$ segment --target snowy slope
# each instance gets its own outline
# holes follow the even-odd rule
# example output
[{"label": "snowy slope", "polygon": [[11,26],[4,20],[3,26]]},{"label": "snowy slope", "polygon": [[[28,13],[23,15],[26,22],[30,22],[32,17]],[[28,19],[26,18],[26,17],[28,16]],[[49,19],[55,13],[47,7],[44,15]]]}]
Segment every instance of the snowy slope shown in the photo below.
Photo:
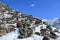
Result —
[{"label": "snowy slope", "polygon": [[[18,29],[16,29],[16,30],[3,36],[1,38],[0,36],[0,40],[42,40],[43,38],[43,36],[39,36],[35,34],[30,37],[22,39],[19,39],[17,38],[19,34],[18,31]],[[35,32],[39,32],[40,29],[38,29],[42,26],[44,26],[43,28],[44,28],[46,27],[43,25],[38,25],[40,26],[36,27]],[[56,33],[58,37],[59,36],[56,40],[60,40],[60,33],[56,32],[55,35]],[[56,29],[54,27],[51,28]],[[54,40],[52,39],[50,38],[50,40]]]},{"label": "snowy slope", "polygon": [[[47,25],[43,24],[40,25],[40,24],[38,26],[35,27],[35,30],[32,31],[34,32],[33,35],[27,38],[23,38],[23,39],[18,39],[18,35],[20,34],[18,33],[19,30],[18,30],[18,28],[15,28],[15,31],[13,31],[9,33],[0,37],[0,40],[42,40],[44,36],[38,35],[37,34],[34,34],[35,32],[40,32],[41,29],[45,29]],[[17,16],[19,17],[18,15],[21,15],[21,13],[20,14],[18,14],[18,12],[15,12],[15,10],[14,11],[13,10],[11,11],[11,9],[7,6],[2,3],[0,3],[0,5],[4,5],[0,7],[4,7],[1,9],[3,11],[2,9],[6,9],[6,8],[10,10],[5,10],[5,12],[3,12],[4,16],[3,16],[4,18],[11,18],[13,16],[13,19],[9,19],[13,21],[16,21],[16,18]],[[53,20],[47,20],[47,19],[44,19],[42,20],[44,22],[44,21],[51,25],[54,24],[54,21],[56,23],[57,26],[60,25],[59,23],[60,22],[60,20],[58,20],[59,18],[55,18]],[[52,39],[52,38],[49,38],[50,40],[60,40],[60,29],[58,29],[58,32],[54,32],[58,36],[57,39]],[[50,27],[52,28],[52,31],[55,31],[57,28],[54,27],[53,26]],[[33,27],[33,25],[35,24],[35,21],[34,20],[30,27]],[[15,24],[6,24],[6,26],[8,27],[8,25],[13,25],[16,26],[16,23]],[[21,19],[25,20],[25,18],[19,18],[20,21]],[[37,17],[34,17],[38,19]],[[16,14],[18,14],[18,15],[16,15]],[[28,14],[27,16],[29,16]],[[2,15],[2,12],[1,12]],[[15,14],[15,13],[17,13]],[[49,32],[51,32],[49,31]],[[14,16],[13,15],[14,15]],[[27,18],[26,19],[27,19]],[[54,25],[55,26],[55,25]]]},{"label": "snowy slope", "polygon": [[16,29],[15,31],[12,32],[7,34],[8,35],[5,35],[1,37],[0,36],[0,40],[42,40],[43,37],[42,36],[34,35],[32,37],[21,39],[16,38],[18,37],[18,33]]}]

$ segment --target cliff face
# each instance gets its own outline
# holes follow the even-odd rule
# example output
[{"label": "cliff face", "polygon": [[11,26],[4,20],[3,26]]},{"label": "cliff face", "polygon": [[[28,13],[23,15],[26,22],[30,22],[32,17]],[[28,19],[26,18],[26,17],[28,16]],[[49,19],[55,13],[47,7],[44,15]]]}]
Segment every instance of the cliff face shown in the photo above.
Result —
[{"label": "cliff face", "polygon": [[[31,15],[23,14],[10,8],[9,7],[8,5],[4,4],[1,2],[0,3],[0,37],[1,35],[0,40],[60,40],[60,29],[54,27],[50,25],[49,24],[47,21],[45,23],[43,20],[36,18]],[[18,26],[18,23],[21,23],[21,25],[19,24],[21,26]]]}]

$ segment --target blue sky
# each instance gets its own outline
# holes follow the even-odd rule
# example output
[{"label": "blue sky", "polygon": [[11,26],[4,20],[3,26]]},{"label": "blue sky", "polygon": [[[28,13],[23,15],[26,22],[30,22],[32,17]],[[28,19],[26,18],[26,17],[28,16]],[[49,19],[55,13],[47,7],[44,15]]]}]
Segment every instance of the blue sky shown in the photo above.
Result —
[{"label": "blue sky", "polygon": [[24,13],[33,15],[33,16],[43,19],[52,19],[56,17],[60,17],[60,0],[0,0],[2,2],[8,5],[10,6],[8,7],[12,7],[11,8]]}]

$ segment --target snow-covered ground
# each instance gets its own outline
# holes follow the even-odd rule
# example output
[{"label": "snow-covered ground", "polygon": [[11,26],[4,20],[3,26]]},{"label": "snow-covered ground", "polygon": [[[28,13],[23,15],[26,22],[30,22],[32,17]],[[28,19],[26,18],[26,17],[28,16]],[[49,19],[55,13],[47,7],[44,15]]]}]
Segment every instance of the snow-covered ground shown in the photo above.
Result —
[{"label": "snow-covered ground", "polygon": [[5,35],[1,37],[0,36],[0,40],[15,40],[16,39],[18,35],[18,31],[16,31],[18,30],[14,31]]},{"label": "snow-covered ground", "polygon": [[1,37],[0,36],[0,40],[42,40],[43,37],[42,36],[34,35],[33,36],[28,38],[20,39],[17,38],[19,34],[17,28],[16,30],[10,33],[8,33],[8,34]]},{"label": "snow-covered ground", "polygon": [[[39,36],[35,34],[34,34],[30,37],[22,39],[19,39],[17,38],[19,34],[18,31],[17,27],[16,30],[11,32],[12,33],[9,33],[1,37],[0,36],[0,40],[42,40],[43,38],[43,36]],[[45,26],[43,25],[38,25],[40,26],[36,27],[35,32],[39,32],[41,30],[39,29],[41,26]],[[54,33],[58,35],[56,36],[59,36],[56,40],[60,40],[60,34],[60,33],[56,33],[58,32]],[[49,39],[52,40],[54,39]],[[53,27],[53,29],[54,29],[54,28]]]}]

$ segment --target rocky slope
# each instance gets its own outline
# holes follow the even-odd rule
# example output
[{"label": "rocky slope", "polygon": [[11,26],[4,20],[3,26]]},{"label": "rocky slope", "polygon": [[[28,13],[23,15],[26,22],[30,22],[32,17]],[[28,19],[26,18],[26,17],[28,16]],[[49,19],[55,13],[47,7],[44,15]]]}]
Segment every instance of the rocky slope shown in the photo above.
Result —
[{"label": "rocky slope", "polygon": [[[9,5],[8,7],[7,5],[2,3],[1,1],[0,4],[0,37],[1,35],[0,40],[60,40],[60,29],[57,28],[52,26],[47,22],[44,22],[43,20],[36,18],[31,15],[23,14],[10,8],[9,9]],[[21,27],[19,26],[18,28],[17,26],[20,21],[21,23]],[[17,22],[18,22],[18,23],[17,24]]]}]

